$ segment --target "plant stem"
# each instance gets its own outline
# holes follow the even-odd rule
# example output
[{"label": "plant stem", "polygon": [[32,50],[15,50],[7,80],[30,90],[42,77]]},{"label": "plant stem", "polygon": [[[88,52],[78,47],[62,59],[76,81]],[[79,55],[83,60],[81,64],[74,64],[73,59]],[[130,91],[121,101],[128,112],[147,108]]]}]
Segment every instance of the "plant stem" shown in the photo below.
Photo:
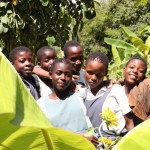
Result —
[{"label": "plant stem", "polygon": [[102,121],[102,122],[99,127],[98,129],[102,140],[102,142],[105,148],[105,143],[103,139],[103,136],[101,132],[101,129],[103,125],[106,121]]}]

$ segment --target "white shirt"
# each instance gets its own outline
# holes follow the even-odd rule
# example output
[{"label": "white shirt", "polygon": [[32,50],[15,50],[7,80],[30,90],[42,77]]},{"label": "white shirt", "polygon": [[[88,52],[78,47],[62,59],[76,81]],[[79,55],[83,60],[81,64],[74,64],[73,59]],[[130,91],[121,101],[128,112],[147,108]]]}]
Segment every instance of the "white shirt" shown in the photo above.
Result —
[{"label": "white shirt", "polygon": [[[111,111],[115,113],[118,120],[118,126],[112,126],[108,129],[110,129],[110,131],[114,131],[116,134],[120,134],[121,132],[124,128],[126,123],[124,118],[124,114],[125,115],[131,111],[130,107],[129,106],[127,96],[126,97],[125,92],[123,88],[123,87],[117,84],[116,84],[114,85],[113,85],[111,90],[107,97],[106,98],[102,107],[102,111],[109,107],[111,110]],[[82,88],[78,93],[81,98],[83,99],[87,98],[86,99],[91,101],[96,99],[100,97],[104,94],[107,89],[106,87],[101,88],[97,93],[96,95],[93,95],[89,87],[87,88]],[[103,130],[107,130],[107,127],[105,123],[103,126]]]},{"label": "white shirt", "polygon": [[40,87],[40,93],[41,97],[44,96],[51,94],[52,92],[51,88],[48,86],[38,77],[38,79]]}]

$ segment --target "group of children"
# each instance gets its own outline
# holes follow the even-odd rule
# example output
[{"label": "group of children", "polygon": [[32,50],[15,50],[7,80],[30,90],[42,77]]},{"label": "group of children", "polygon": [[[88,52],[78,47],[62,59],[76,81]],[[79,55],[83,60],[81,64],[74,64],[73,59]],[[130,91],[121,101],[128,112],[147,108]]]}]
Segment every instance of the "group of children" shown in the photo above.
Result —
[{"label": "group of children", "polygon": [[[64,58],[57,59],[56,53],[54,49],[47,46],[43,47],[37,51],[37,59],[38,63],[35,67],[33,61],[33,56],[31,52],[28,48],[21,46],[14,49],[10,52],[10,60],[13,65],[17,71],[20,75],[23,81],[33,96],[37,101],[37,103],[53,125],[57,127],[63,128],[80,134],[85,137],[84,133],[88,132],[88,129],[91,127],[95,128],[99,127],[102,121],[99,115],[104,110],[109,107],[116,115],[118,122],[118,126],[112,126],[108,129],[106,124],[103,125],[102,131],[103,135],[107,137],[111,136],[116,137],[124,135],[134,127],[134,119],[135,117],[132,110],[135,106],[130,107],[130,101],[128,99],[130,96],[130,92],[136,86],[145,79],[145,75],[147,70],[147,65],[144,59],[138,57],[134,57],[129,60],[125,67],[124,72],[125,77],[122,85],[114,84],[110,86],[107,85],[108,82],[104,82],[104,77],[107,76],[108,70],[108,66],[109,62],[107,57],[105,54],[98,52],[94,52],[90,54],[86,60],[85,65],[84,71],[82,70],[83,64],[83,48],[78,42],[70,41],[65,44],[63,49],[64,53]],[[98,145],[97,137],[94,136],[86,137],[86,138],[91,141],[94,145]],[[140,118],[140,116],[135,116]]]}]

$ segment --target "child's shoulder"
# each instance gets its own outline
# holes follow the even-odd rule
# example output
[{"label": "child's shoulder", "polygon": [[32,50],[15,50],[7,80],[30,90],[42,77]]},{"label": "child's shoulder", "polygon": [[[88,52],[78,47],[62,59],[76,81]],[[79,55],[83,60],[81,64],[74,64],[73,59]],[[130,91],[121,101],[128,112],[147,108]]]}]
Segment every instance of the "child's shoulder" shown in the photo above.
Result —
[{"label": "child's shoulder", "polygon": [[123,86],[122,86],[118,84],[113,84],[112,87],[112,89],[123,89]]},{"label": "child's shoulder", "polygon": [[82,97],[80,98],[85,98],[86,96],[87,91],[87,87],[83,87],[85,88],[80,88],[79,91],[76,92],[77,96]]}]

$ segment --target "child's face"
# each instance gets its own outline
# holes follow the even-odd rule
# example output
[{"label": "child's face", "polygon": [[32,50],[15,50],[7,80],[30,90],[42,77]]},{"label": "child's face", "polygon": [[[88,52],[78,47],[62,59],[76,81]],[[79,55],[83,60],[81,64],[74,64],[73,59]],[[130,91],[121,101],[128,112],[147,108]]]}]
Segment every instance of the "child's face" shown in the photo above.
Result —
[{"label": "child's face", "polygon": [[146,67],[143,61],[142,61],[138,59],[134,59],[132,60],[131,60],[125,68],[124,71],[125,81],[130,84],[135,85],[139,83],[144,79],[145,75],[145,71]]},{"label": "child's face", "polygon": [[54,51],[50,50],[48,50],[44,52],[42,56],[42,58],[40,64],[41,68],[42,68],[47,71],[49,71],[51,66],[51,65],[57,57]]},{"label": "child's face", "polygon": [[58,91],[64,91],[70,84],[72,80],[72,69],[70,65],[68,64],[61,63],[57,63],[54,67],[51,73],[50,74],[50,79],[52,79],[52,81],[54,89],[56,89]]},{"label": "child's face", "polygon": [[78,74],[81,69],[81,68],[83,64],[83,49],[79,46],[75,47],[77,46],[72,46],[74,47],[69,47],[68,50],[68,54],[66,59],[68,59],[70,61],[74,68],[74,71]]},{"label": "child's face", "polygon": [[85,68],[85,76],[89,86],[90,86],[90,88],[94,90],[94,88],[97,92],[100,88],[100,86],[103,82],[103,79],[106,74],[106,65],[98,61],[94,60],[89,60],[86,65]]},{"label": "child's face", "polygon": [[33,73],[32,72],[34,66],[32,54],[30,52],[26,52],[22,51],[22,52],[17,53],[15,57],[15,61],[14,61],[13,65],[17,71],[19,73],[24,76],[29,76]]}]

